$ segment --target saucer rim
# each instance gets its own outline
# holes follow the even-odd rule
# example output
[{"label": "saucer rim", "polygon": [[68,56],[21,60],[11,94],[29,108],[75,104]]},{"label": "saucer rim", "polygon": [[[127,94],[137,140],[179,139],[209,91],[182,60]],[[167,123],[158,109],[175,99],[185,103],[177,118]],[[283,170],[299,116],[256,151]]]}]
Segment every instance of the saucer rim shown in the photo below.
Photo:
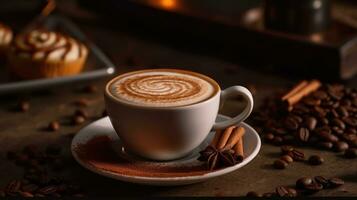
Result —
[{"label": "saucer rim", "polygon": [[[111,178],[122,181],[137,183],[155,185],[159,185],[167,183],[172,183],[176,185],[183,184],[189,184],[187,183],[175,183],[175,181],[182,181],[192,183],[204,181],[204,180],[230,173],[246,165],[254,159],[258,154],[260,150],[261,146],[261,141],[259,136],[255,129],[245,122],[241,122],[240,125],[242,125],[250,130],[256,140],[257,144],[251,154],[241,162],[233,166],[227,167],[209,172],[203,174],[195,175],[182,176],[176,177],[160,177],[156,176],[152,177],[131,175],[127,175],[122,173],[114,172],[109,171],[97,168],[89,164],[82,161],[78,156],[75,150],[75,148],[83,136],[86,132],[86,129],[88,129],[94,125],[106,120],[110,121],[108,116],[99,119],[87,125],[78,131],[78,132],[72,140],[71,145],[71,152],[76,161],[83,167],[92,172],[98,174]],[[229,119],[230,117],[223,115],[219,114],[218,117]]]}]

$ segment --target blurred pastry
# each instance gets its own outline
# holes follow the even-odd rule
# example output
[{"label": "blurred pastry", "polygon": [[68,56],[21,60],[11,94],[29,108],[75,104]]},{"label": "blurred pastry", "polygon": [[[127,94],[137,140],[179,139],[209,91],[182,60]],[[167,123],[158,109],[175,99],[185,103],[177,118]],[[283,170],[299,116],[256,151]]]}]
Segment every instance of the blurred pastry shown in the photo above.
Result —
[{"label": "blurred pastry", "polygon": [[4,58],[8,47],[10,44],[12,40],[13,36],[12,30],[7,26],[4,23],[3,25],[0,21],[0,58]]},{"label": "blurred pastry", "polygon": [[41,78],[47,78],[78,74],[82,71],[88,54],[88,51],[84,44],[68,36],[55,32],[43,30],[34,30],[17,36],[11,46],[8,56],[10,68],[15,74],[22,78],[28,79]]}]

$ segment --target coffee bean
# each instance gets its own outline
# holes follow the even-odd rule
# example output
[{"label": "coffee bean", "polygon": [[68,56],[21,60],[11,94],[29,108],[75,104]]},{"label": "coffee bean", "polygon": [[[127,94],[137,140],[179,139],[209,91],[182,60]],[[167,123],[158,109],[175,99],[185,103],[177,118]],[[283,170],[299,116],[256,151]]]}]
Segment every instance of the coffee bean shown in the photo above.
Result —
[{"label": "coffee bean", "polygon": [[326,177],[320,176],[315,176],[314,179],[315,181],[323,186],[323,188],[328,188],[330,185],[329,181]]},{"label": "coffee bean", "polygon": [[249,192],[245,195],[248,197],[262,197],[262,195],[256,192],[252,191]]},{"label": "coffee bean", "polygon": [[333,124],[341,128],[341,129],[345,129],[346,128],[345,124],[342,120],[335,118],[337,119],[333,119],[332,121],[332,125]]},{"label": "coffee bean", "polygon": [[309,130],[314,130],[317,124],[317,119],[314,117],[309,117],[305,118],[305,124]]},{"label": "coffee bean", "polygon": [[321,117],[322,118],[326,116],[326,111],[322,108],[318,106],[315,106],[314,109],[315,112],[313,113],[316,113],[318,117]]},{"label": "coffee bean", "polygon": [[320,117],[319,122],[324,125],[328,125],[329,124],[329,120],[326,118],[321,118]]},{"label": "coffee bean", "polygon": [[319,90],[312,93],[313,98],[314,97],[321,100],[328,98],[328,96],[326,92]]},{"label": "coffee bean", "polygon": [[299,178],[296,182],[296,188],[303,189],[305,189],[307,185],[309,185],[313,183],[313,179],[309,177],[301,177],[303,178]]},{"label": "coffee bean", "polygon": [[292,158],[288,155],[282,155],[284,156],[280,157],[280,160],[282,160],[288,163],[292,163],[293,162],[293,158]]},{"label": "coffee bean", "polygon": [[285,169],[288,165],[288,163],[282,160],[275,160],[273,164],[274,168],[279,169]]},{"label": "coffee bean", "polygon": [[14,181],[9,182],[5,188],[5,191],[8,193],[13,193],[18,192],[21,186],[21,181],[17,180],[12,180]]},{"label": "coffee bean", "polygon": [[268,133],[264,135],[264,140],[268,142],[272,142],[274,138],[274,134],[270,133]]},{"label": "coffee bean", "polygon": [[297,191],[293,188],[287,188],[288,192],[288,197],[296,197],[297,195]]},{"label": "coffee bean", "polygon": [[85,118],[88,118],[88,114],[85,110],[81,109],[77,109],[74,113],[74,116],[81,116]]},{"label": "coffee bean", "polygon": [[324,161],[324,160],[321,156],[315,155],[313,155],[309,157],[308,162],[312,165],[321,165]]},{"label": "coffee bean", "polygon": [[312,184],[306,185],[304,189],[309,193],[314,193],[319,191],[323,189],[323,185],[319,183],[314,182],[310,183]]},{"label": "coffee bean", "polygon": [[293,158],[294,161],[301,161],[305,160],[305,156],[303,152],[295,149],[287,154],[289,155],[289,156]]},{"label": "coffee bean", "polygon": [[272,197],[276,196],[276,193],[270,192],[266,193],[265,194],[264,192],[263,197]]},{"label": "coffee bean", "polygon": [[[71,196],[79,198],[81,198],[85,197],[85,195],[81,193],[78,193]],[[263,195],[259,196],[257,197],[263,197],[261,196]]]},{"label": "coffee bean", "polygon": [[295,149],[291,146],[287,145],[283,145],[280,147],[281,151],[282,154],[286,154],[294,150]]},{"label": "coffee bean", "polygon": [[73,119],[73,124],[75,125],[79,125],[85,122],[85,118],[82,116],[75,116]]},{"label": "coffee bean", "polygon": [[35,196],[33,194],[29,192],[19,191],[18,193],[23,197],[27,198],[31,198]]},{"label": "coffee bean", "polygon": [[303,122],[303,118],[299,116],[291,114],[290,113],[290,117],[294,120],[299,123],[302,123]]},{"label": "coffee bean", "polygon": [[55,131],[59,130],[60,126],[59,122],[57,121],[53,121],[49,123],[48,128],[49,131]]},{"label": "coffee bean", "polygon": [[332,128],[333,132],[338,135],[342,135],[344,133],[343,129],[340,128],[336,126],[335,126],[333,127]]},{"label": "coffee bean", "polygon": [[28,101],[21,101],[17,104],[16,108],[17,110],[22,112],[26,112],[30,109],[30,105]]},{"label": "coffee bean", "polygon": [[344,154],[345,157],[350,159],[357,158],[357,148],[350,148],[346,150]]},{"label": "coffee bean", "polygon": [[74,103],[75,105],[85,107],[89,106],[90,103],[88,99],[84,98],[83,98],[76,100]]},{"label": "coffee bean", "polygon": [[290,130],[297,130],[298,128],[298,122],[296,121],[292,118],[287,118],[284,123],[285,127]]},{"label": "coffee bean", "polygon": [[284,197],[288,196],[289,192],[287,188],[283,186],[278,186],[275,190],[277,195],[281,197]]},{"label": "coffee bean", "polygon": [[55,193],[57,191],[57,187],[55,186],[46,186],[42,188],[37,191],[39,193],[45,195],[47,195]]},{"label": "coffee bean", "polygon": [[22,191],[27,192],[31,192],[32,193],[36,191],[39,187],[35,184],[29,184],[27,185],[23,185],[21,189]]},{"label": "coffee bean", "polygon": [[353,127],[357,127],[357,118],[354,118],[350,117],[348,118],[344,118],[343,121],[348,125]]},{"label": "coffee bean", "polygon": [[336,143],[335,142],[334,148],[335,146],[334,150],[337,152],[342,152],[348,149],[349,147],[349,146],[346,142],[340,141]]},{"label": "coffee bean", "polygon": [[310,134],[308,129],[306,128],[299,128],[298,132],[297,133],[297,137],[299,141],[303,142],[307,142],[309,140]]},{"label": "coffee bean", "polygon": [[329,179],[330,186],[333,187],[338,187],[342,185],[344,185],[344,181],[342,179],[338,178],[333,178]]},{"label": "coffee bean", "polygon": [[331,142],[318,142],[317,145],[319,148],[326,149],[332,149],[333,147],[333,143]]},{"label": "coffee bean", "polygon": [[349,115],[349,114],[346,108],[342,106],[338,108],[337,107],[337,112],[338,112],[340,116],[344,117],[348,117]]}]

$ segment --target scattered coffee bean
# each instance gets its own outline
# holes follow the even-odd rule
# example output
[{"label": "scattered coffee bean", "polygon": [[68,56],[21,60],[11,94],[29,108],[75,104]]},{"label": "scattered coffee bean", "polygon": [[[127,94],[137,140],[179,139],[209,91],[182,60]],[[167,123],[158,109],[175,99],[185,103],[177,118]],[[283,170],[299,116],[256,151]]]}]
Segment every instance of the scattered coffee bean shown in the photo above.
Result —
[{"label": "scattered coffee bean", "polygon": [[292,163],[293,162],[293,158],[288,155],[284,155],[280,157],[280,160],[282,160],[288,163]]},{"label": "scattered coffee bean", "polygon": [[57,121],[53,121],[49,123],[48,128],[49,131],[55,131],[59,130],[60,126],[59,122]]},{"label": "scattered coffee bean", "polygon": [[74,114],[74,116],[81,116],[85,118],[88,118],[89,115],[88,114],[85,110],[81,109],[77,109]]},{"label": "scattered coffee bean", "polygon": [[313,179],[309,177],[303,177],[299,179],[296,181],[296,188],[303,189],[305,189],[307,185],[309,185],[313,183]]},{"label": "scattered coffee bean", "polygon": [[75,125],[79,125],[85,122],[85,118],[82,116],[74,116],[73,120],[73,124]]},{"label": "scattered coffee bean", "polygon": [[21,112],[26,112],[30,109],[30,105],[28,101],[21,101],[17,104],[16,109],[17,110]]},{"label": "scattered coffee bean", "polygon": [[295,149],[291,146],[287,145],[284,145],[279,148],[281,148],[281,152],[283,155],[288,153],[294,150]]},{"label": "scattered coffee bean", "polygon": [[346,150],[344,154],[345,157],[350,159],[357,158],[357,148],[350,148]]},{"label": "scattered coffee bean", "polygon": [[23,197],[27,198],[31,198],[35,196],[33,194],[29,192],[19,191],[18,193]]},{"label": "scattered coffee bean", "polygon": [[278,186],[275,191],[278,196],[283,197],[287,197],[289,193],[288,189],[286,187],[282,186]]},{"label": "scattered coffee bean", "polygon": [[7,186],[5,187],[5,191],[8,193],[15,193],[19,191],[21,186],[21,181],[17,180],[12,180],[14,181],[9,182]]},{"label": "scattered coffee bean", "polygon": [[323,186],[323,188],[328,188],[330,185],[329,181],[326,177],[320,176],[315,176],[314,179],[315,181]]},{"label": "scattered coffee bean", "polygon": [[314,193],[319,191],[323,189],[323,185],[319,183],[313,182],[311,184],[307,185],[306,184],[304,189],[309,193]]},{"label": "scattered coffee bean", "polygon": [[342,152],[348,149],[349,147],[349,146],[346,142],[341,141],[337,142],[334,146],[335,146],[335,151],[338,152]]},{"label": "scattered coffee bean", "polygon": [[248,197],[262,197],[262,195],[256,192],[252,191],[249,192],[245,195]]},{"label": "scattered coffee bean", "polygon": [[321,156],[317,155],[314,155],[310,156],[308,160],[309,164],[314,165],[321,165],[324,161],[324,160]]},{"label": "scattered coffee bean", "polygon": [[345,182],[341,179],[339,178],[331,178],[330,180],[329,178],[329,182],[332,188],[333,187],[338,187],[342,185],[344,185]]},{"label": "scattered coffee bean", "polygon": [[285,169],[288,165],[288,163],[282,160],[275,160],[273,164],[274,168],[279,169]]},{"label": "scattered coffee bean", "polygon": [[267,192],[269,193],[265,193],[264,192],[263,197],[272,197],[276,196],[276,193],[272,192]]},{"label": "scattered coffee bean", "polygon": [[74,102],[75,104],[75,105],[79,106],[86,107],[90,104],[88,99],[82,98],[80,99],[79,99]]},{"label": "scattered coffee bean", "polygon": [[301,161],[305,160],[305,156],[303,152],[295,149],[289,152],[288,153],[289,156],[293,158],[294,161]]}]

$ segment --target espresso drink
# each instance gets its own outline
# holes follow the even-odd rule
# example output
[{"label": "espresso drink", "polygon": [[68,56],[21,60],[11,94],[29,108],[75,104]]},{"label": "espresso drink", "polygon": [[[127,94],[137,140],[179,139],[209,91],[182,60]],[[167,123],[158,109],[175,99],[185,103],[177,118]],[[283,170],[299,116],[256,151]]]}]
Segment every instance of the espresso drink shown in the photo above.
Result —
[{"label": "espresso drink", "polygon": [[157,69],[153,70],[144,70],[126,74],[118,77],[111,82],[108,89],[113,96],[119,100],[128,103],[137,105],[159,107],[168,107],[183,106],[198,103],[210,98],[219,91],[219,87],[217,83],[208,77],[192,72],[178,70],[162,69]]}]

